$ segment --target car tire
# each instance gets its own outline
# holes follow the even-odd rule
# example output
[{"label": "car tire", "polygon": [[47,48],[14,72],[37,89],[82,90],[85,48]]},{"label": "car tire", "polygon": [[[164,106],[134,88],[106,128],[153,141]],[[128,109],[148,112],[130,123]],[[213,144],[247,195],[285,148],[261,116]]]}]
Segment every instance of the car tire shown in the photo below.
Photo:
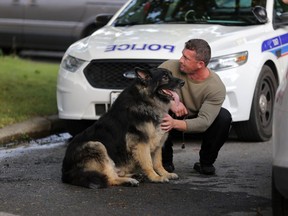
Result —
[{"label": "car tire", "polygon": [[65,122],[66,131],[72,136],[74,137],[74,136],[83,131],[94,123],[96,121],[90,120],[64,120]]},{"label": "car tire", "polygon": [[282,195],[277,189],[276,187],[273,172],[272,174],[272,206],[273,216],[288,216],[288,199],[284,199],[286,198],[282,196]]},{"label": "car tire", "polygon": [[242,141],[253,141],[257,142],[266,141],[270,139],[272,135],[273,110],[275,96],[278,84],[272,70],[268,65],[264,65],[259,76],[255,89],[251,108],[250,117],[248,121],[241,122],[237,122],[233,123],[233,126],[237,135],[238,139]]}]

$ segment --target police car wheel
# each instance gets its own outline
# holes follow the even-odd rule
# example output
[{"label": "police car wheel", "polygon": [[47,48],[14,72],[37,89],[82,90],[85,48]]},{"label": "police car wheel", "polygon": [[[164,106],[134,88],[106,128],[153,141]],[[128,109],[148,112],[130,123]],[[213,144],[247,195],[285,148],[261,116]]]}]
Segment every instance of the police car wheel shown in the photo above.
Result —
[{"label": "police car wheel", "polygon": [[251,108],[250,117],[248,121],[241,122],[237,122],[233,124],[236,133],[239,139],[243,141],[253,141],[257,142],[266,141],[270,139],[272,135],[273,109],[276,90],[278,85],[272,70],[268,65],[264,65],[259,76],[255,89]]}]

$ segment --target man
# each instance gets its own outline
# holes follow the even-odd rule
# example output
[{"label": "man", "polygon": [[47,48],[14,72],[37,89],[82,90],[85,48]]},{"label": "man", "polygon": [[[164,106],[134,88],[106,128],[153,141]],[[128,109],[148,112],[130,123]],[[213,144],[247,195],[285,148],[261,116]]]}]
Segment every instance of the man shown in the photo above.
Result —
[{"label": "man", "polygon": [[[229,134],[232,119],[230,112],[222,107],[223,102],[226,94],[226,90],[224,85],[218,75],[207,68],[209,62],[211,57],[211,49],[209,45],[205,40],[199,39],[191,39],[185,43],[180,60],[169,60],[158,66],[171,70],[174,76],[180,78],[185,81],[185,85],[181,89],[179,93],[180,99],[180,103],[172,102],[171,112],[177,117],[173,118],[168,114],[164,117],[161,126],[163,130],[168,131],[173,129],[184,132],[203,133],[203,138],[199,154],[200,160],[194,164],[194,169],[201,174],[211,175],[215,174],[215,168],[213,165],[216,160],[219,151],[227,139]],[[173,158],[173,153],[171,137],[170,135],[163,148],[163,164],[166,170],[170,172],[174,171]]]}]

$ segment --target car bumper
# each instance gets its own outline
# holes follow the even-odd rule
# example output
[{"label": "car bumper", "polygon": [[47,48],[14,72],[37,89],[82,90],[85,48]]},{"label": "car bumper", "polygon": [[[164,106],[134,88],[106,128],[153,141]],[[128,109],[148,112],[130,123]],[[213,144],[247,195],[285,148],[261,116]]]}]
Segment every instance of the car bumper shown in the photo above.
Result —
[{"label": "car bumper", "polygon": [[112,90],[101,89],[93,88],[88,82],[85,77],[83,73],[72,73],[61,68],[58,75],[57,92],[57,102],[59,118],[64,119],[68,119],[79,120],[83,119],[90,120],[97,119],[109,108],[110,104],[110,95]]}]

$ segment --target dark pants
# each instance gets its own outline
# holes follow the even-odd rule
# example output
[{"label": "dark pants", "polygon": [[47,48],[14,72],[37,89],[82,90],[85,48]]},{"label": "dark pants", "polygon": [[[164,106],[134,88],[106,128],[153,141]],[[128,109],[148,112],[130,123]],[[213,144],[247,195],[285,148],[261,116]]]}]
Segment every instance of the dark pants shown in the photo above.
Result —
[{"label": "dark pants", "polygon": [[[219,114],[211,125],[206,131],[202,133],[202,140],[201,149],[199,153],[200,159],[200,163],[203,164],[212,165],[216,160],[220,149],[228,138],[230,130],[232,120],[230,112],[224,108],[221,108]],[[163,147],[162,152],[162,158],[163,164],[170,163],[173,161],[173,145],[171,137],[171,132],[168,138]]]}]

